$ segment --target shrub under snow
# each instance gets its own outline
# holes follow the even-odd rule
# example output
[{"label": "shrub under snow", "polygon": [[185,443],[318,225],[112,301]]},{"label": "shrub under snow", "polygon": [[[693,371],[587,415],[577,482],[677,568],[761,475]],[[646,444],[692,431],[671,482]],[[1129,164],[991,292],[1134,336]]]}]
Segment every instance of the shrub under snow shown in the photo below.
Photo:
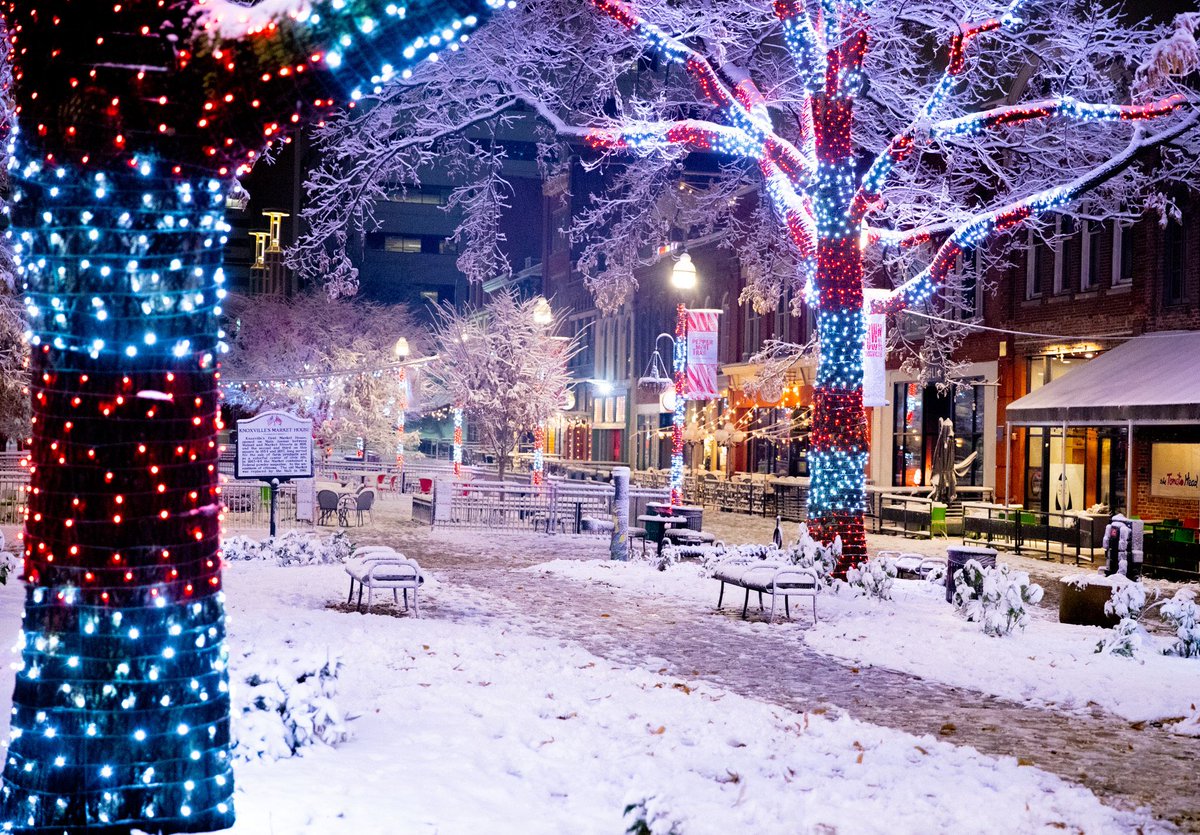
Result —
[{"label": "shrub under snow", "polygon": [[1116,574],[1108,578],[1113,584],[1110,600],[1105,603],[1105,613],[1120,619],[1117,625],[1098,642],[1095,652],[1133,657],[1143,648],[1147,632],[1139,622],[1145,608],[1147,597],[1145,588],[1142,583],[1131,581],[1122,575]]},{"label": "shrub under snow", "polygon": [[963,568],[955,572],[954,603],[969,621],[980,623],[985,634],[996,636],[1008,635],[1017,627],[1024,629],[1030,621],[1025,606],[1038,604],[1044,594],[1041,585],[1031,582],[1025,572],[1013,571],[1005,565],[983,568],[977,560],[968,560]]},{"label": "shrub under snow", "polygon": [[1163,602],[1160,610],[1163,618],[1175,629],[1176,642],[1165,653],[1184,657],[1200,657],[1200,609],[1195,602],[1195,592],[1190,589],[1179,589],[1171,599]]},{"label": "shrub under snow", "polygon": [[233,712],[232,723],[235,757],[249,761],[259,759],[275,760],[294,756],[303,748],[316,745],[336,746],[350,737],[343,714],[334,701],[342,664],[340,656],[268,658],[248,653],[231,667]]},{"label": "shrub under snow", "polygon": [[353,550],[353,545],[345,531],[336,531],[324,540],[313,534],[304,531],[294,530],[274,538],[269,537],[260,541],[241,536],[232,537],[223,543],[224,559],[231,561],[265,560],[274,561],[281,566],[326,564],[346,562]]},{"label": "shrub under snow", "polygon": [[16,572],[19,573],[23,566],[22,559],[6,549],[6,541],[2,531],[0,534],[0,584],[6,584],[9,574]]},{"label": "shrub under snow", "polygon": [[847,570],[847,583],[852,587],[859,590],[866,595],[877,600],[890,600],[894,580],[898,573],[894,560],[888,557],[873,557]]}]

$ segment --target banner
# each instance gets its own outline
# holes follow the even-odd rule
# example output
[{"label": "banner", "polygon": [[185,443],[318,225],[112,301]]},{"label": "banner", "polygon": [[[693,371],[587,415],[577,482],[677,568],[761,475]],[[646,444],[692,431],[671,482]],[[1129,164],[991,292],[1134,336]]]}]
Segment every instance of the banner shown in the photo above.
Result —
[{"label": "banner", "polygon": [[718,342],[718,317],[722,311],[713,309],[687,310],[687,358],[685,396],[691,400],[710,400],[717,398]]},{"label": "banner", "polygon": [[1200,502],[1200,444],[1190,443],[1153,443],[1151,449],[1151,472],[1150,491],[1152,496],[1184,499]]},{"label": "banner", "polygon": [[886,314],[871,312],[872,303],[876,301],[882,302],[889,294],[888,290],[864,289],[864,313],[865,327],[863,347],[863,405],[867,407],[887,406],[886,365]]}]

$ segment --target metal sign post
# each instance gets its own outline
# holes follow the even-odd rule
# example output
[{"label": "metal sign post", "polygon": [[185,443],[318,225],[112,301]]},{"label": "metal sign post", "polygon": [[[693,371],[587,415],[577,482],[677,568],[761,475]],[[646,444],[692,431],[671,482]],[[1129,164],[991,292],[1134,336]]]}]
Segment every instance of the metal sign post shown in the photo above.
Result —
[{"label": "metal sign post", "polygon": [[312,479],[313,475],[313,450],[312,421],[295,417],[283,412],[269,410],[250,419],[238,421],[238,428],[235,462],[235,478],[255,478],[267,483],[269,490],[270,517],[269,522],[269,535],[273,538],[277,534],[278,491],[281,484],[296,478]]}]

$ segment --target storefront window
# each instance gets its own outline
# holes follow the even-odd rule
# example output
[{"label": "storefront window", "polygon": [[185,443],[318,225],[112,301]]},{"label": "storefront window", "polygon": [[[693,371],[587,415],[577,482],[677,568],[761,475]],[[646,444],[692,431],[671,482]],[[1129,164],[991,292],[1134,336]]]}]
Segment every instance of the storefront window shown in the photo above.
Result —
[{"label": "storefront window", "polygon": [[961,464],[969,459],[971,463],[967,471],[958,477],[958,484],[970,486],[982,486],[984,443],[984,387],[978,384],[979,380],[972,380],[967,384],[957,386],[954,394],[953,417],[956,449],[955,462]]},{"label": "storefront window", "polygon": [[924,483],[923,426],[924,404],[923,393],[917,382],[896,383],[894,397],[894,453],[893,486],[918,486]]}]

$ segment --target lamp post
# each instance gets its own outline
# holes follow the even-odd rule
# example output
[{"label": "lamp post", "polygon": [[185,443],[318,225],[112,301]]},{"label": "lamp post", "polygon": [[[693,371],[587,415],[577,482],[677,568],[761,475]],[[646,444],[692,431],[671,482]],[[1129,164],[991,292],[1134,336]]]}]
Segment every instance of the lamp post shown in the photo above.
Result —
[{"label": "lamp post", "polygon": [[[687,318],[684,302],[677,304],[673,362],[675,397],[672,439],[672,452],[670,474],[670,502],[673,507],[682,503],[683,487],[683,459],[684,443],[683,434],[686,406],[686,370],[687,348],[686,340]],[[672,269],[670,281],[673,287],[682,291],[695,290],[697,283],[697,272],[689,254],[685,250],[678,258]]]},{"label": "lamp post", "polygon": [[[404,460],[405,413],[408,405],[407,400],[407,377],[405,365],[400,365],[398,372],[397,419],[397,434],[396,465],[399,473],[403,474]],[[400,337],[395,344],[394,353],[397,359],[402,361],[408,358],[410,354],[410,350],[406,337]]]}]

